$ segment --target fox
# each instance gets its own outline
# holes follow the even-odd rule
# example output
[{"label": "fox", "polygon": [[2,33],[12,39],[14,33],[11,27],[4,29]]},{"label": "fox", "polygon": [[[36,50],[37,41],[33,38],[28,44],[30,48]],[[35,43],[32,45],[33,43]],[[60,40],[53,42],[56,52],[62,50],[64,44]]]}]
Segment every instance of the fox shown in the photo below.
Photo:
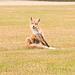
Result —
[{"label": "fox", "polygon": [[40,27],[39,28],[40,19],[38,19],[36,20],[31,17],[30,18],[30,28],[32,32],[32,35],[31,36],[26,38],[26,47],[29,48],[37,48],[50,49],[56,49],[54,48],[49,46],[49,45],[46,41],[44,37],[44,35]]}]

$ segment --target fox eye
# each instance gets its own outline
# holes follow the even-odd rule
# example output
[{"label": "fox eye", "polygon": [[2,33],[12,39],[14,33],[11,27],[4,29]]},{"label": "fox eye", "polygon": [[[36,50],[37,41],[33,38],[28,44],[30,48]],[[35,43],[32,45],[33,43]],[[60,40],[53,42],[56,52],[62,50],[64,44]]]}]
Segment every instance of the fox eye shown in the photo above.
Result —
[{"label": "fox eye", "polygon": [[31,24],[33,24],[32,22]]}]

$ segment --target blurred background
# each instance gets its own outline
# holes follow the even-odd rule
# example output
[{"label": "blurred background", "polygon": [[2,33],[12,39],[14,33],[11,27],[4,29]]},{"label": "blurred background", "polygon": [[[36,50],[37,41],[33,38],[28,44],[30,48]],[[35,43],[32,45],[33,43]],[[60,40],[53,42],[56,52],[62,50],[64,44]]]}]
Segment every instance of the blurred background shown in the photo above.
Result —
[{"label": "blurred background", "polygon": [[0,0],[1,1],[75,1],[75,0]]}]

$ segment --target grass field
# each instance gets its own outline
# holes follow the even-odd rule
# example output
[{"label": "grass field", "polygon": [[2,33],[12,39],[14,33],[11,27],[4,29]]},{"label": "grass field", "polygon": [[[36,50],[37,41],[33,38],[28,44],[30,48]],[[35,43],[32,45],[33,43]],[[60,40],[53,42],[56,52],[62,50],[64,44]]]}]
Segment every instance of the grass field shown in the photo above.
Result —
[{"label": "grass field", "polygon": [[[70,5],[66,6],[62,5],[63,6],[0,6],[0,75],[75,75],[75,6]],[[57,48],[59,48],[55,50],[39,49],[29,49],[25,47],[25,39],[31,35],[32,33],[29,27],[29,23],[30,21],[29,19],[31,16],[35,18],[35,19],[39,18],[41,19],[40,26],[42,29],[44,33],[46,41],[48,42],[50,46]]]}]

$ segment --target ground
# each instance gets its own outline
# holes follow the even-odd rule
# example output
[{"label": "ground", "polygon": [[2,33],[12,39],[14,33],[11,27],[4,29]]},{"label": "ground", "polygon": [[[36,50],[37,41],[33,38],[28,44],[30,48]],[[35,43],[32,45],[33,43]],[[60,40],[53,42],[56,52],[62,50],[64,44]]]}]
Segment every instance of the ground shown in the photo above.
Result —
[{"label": "ground", "polygon": [[[75,9],[75,5],[61,5],[55,6],[48,5],[50,6],[0,6],[0,75],[75,75],[75,59],[74,61],[75,53]],[[29,49],[25,47],[25,39],[31,35],[32,33],[29,27],[29,23],[30,21],[29,19],[31,16],[35,18],[35,19],[40,18],[40,20],[41,20],[39,25],[42,29],[44,33],[46,41],[47,41],[50,46],[57,48],[56,50],[38,49]]]}]

